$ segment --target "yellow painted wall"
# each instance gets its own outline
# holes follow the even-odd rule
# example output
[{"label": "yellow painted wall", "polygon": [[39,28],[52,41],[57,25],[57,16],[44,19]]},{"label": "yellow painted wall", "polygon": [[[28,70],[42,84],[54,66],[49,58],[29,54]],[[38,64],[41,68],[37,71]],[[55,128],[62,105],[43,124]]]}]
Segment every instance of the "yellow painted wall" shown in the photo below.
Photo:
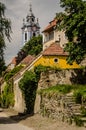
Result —
[{"label": "yellow painted wall", "polygon": [[[75,64],[77,63],[73,63],[73,65],[71,65],[67,64],[66,60],[66,56],[42,56],[35,62],[34,62],[33,66],[36,66],[40,64],[44,66],[49,66],[57,68],[64,68],[62,69],[71,68],[79,68],[79,65]],[[58,62],[56,62],[53,60],[58,59]]]}]

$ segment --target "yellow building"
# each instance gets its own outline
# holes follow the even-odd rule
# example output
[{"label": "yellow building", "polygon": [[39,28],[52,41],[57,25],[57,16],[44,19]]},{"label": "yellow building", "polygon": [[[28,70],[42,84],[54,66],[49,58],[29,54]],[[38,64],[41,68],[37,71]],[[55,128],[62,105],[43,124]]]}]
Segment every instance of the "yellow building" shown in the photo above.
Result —
[{"label": "yellow building", "polygon": [[33,66],[36,66],[40,64],[44,66],[49,66],[55,68],[64,68],[62,69],[71,68],[79,68],[79,65],[75,64],[77,63],[73,63],[73,65],[71,65],[67,64],[66,57],[67,59],[68,53],[63,51],[63,47],[62,49],[59,44],[55,43],[52,43],[47,49],[42,52],[41,56],[36,59],[33,64]]},{"label": "yellow building", "polygon": [[67,42],[67,37],[65,36],[65,32],[63,31],[58,31],[56,28],[57,22],[54,18],[54,20],[50,22],[48,26],[44,29],[43,34],[43,52],[36,58],[32,64],[32,66],[36,66],[40,64],[44,66],[50,66],[54,68],[65,68],[63,69],[70,68],[79,68],[79,64],[78,66],[74,61],[73,65],[71,65],[67,64],[66,57],[67,59],[68,53],[66,52],[64,52],[64,47]]}]

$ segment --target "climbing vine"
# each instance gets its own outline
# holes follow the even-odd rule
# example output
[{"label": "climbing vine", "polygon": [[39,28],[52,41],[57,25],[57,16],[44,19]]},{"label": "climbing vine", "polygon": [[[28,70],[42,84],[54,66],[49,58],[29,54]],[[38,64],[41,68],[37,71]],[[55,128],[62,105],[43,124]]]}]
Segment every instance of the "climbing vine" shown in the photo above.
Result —
[{"label": "climbing vine", "polygon": [[25,72],[25,73],[22,79],[20,80],[19,85],[19,86],[22,91],[24,98],[26,106],[26,113],[32,114],[33,112],[34,114],[34,105],[36,96],[36,92],[38,84],[38,82],[40,78],[40,74],[42,71],[46,71],[46,67],[40,65],[36,67],[35,66],[34,71],[29,71]]},{"label": "climbing vine", "polygon": [[23,93],[25,101],[26,107],[26,113],[32,114],[34,111],[34,105],[36,94],[37,84],[38,82],[37,81],[36,74],[35,73],[31,71],[27,71],[24,75],[22,79],[20,80],[19,85],[19,86]]},{"label": "climbing vine", "polygon": [[8,81],[4,87],[4,90],[2,91],[1,98],[1,106],[7,108],[14,105],[14,97],[13,88],[12,81],[9,82]]},{"label": "climbing vine", "polygon": [[9,72],[8,73],[4,75],[4,80],[7,81],[11,78],[24,67],[22,65],[18,65],[20,66],[17,66]]}]

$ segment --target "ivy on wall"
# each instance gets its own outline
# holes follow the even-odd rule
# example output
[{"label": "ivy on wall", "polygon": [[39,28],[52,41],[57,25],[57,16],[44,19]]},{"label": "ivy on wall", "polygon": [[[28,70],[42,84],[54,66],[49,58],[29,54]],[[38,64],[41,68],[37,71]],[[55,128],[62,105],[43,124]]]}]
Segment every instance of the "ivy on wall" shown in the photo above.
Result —
[{"label": "ivy on wall", "polygon": [[4,75],[4,80],[6,81],[6,85],[5,85],[0,97],[0,103],[1,107],[3,107],[7,108],[11,106],[14,106],[14,95],[13,86],[13,82],[12,77],[19,71],[24,67],[22,65],[18,65],[20,66],[17,66],[9,72]]},{"label": "ivy on wall", "polygon": [[38,82],[37,81],[36,74],[35,73],[31,71],[27,71],[24,75],[22,79],[20,80],[19,85],[20,89],[21,89],[24,96],[26,107],[26,113],[32,114],[33,112],[34,114],[34,106],[36,94],[37,84]]},{"label": "ivy on wall", "polygon": [[14,106],[14,97],[13,88],[12,81],[9,82],[8,81],[4,87],[4,90],[2,91],[1,98],[1,106],[7,108],[11,106]]},{"label": "ivy on wall", "polygon": [[40,74],[42,71],[46,71],[46,68],[48,68],[40,65],[36,67],[35,66],[34,71],[29,71],[25,72],[25,73],[22,79],[20,80],[19,85],[19,86],[22,91],[24,98],[26,106],[26,113],[32,114],[33,112],[34,114],[34,105],[36,96],[36,92],[38,84],[38,82],[40,78]]},{"label": "ivy on wall", "polygon": [[4,77],[5,81],[7,81],[12,77],[24,67],[22,65],[18,65],[20,66],[17,66],[8,73],[7,74],[6,73]]}]

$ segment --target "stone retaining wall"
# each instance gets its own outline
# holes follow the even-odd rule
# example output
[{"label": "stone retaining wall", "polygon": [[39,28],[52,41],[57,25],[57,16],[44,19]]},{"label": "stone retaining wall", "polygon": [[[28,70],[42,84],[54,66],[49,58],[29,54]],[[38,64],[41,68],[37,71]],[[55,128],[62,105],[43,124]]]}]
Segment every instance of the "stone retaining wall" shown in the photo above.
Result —
[{"label": "stone retaining wall", "polygon": [[[68,69],[66,70],[64,69],[64,70],[51,70],[46,73],[46,72],[43,72],[41,74],[40,80],[38,84],[38,90],[40,90],[40,89],[48,88],[49,87],[55,86],[59,84],[86,84],[86,69],[83,70],[82,69],[80,70],[80,69],[75,69],[73,70],[73,69],[70,69],[69,70]],[[55,101],[58,100],[58,98],[57,98],[54,100],[51,98],[51,100],[50,99],[47,99],[45,98],[44,97],[42,98],[42,97],[40,97],[40,95],[39,95],[38,94],[36,95],[36,101],[35,101],[35,113],[39,112],[40,111],[40,105],[42,105],[44,101],[45,103],[44,106],[48,105],[49,104],[51,106],[51,110],[49,110],[49,113],[52,113],[53,112],[53,114],[55,114],[56,117],[58,114],[60,115],[61,114],[60,112],[59,109],[62,110],[60,109],[62,107],[62,105],[60,107],[57,107],[58,106],[59,102]],[[61,100],[60,103],[61,104],[62,101],[64,99],[61,97],[61,99],[59,99],[59,100]],[[45,107],[43,108],[43,111],[44,111]],[[55,106],[55,108],[54,107],[52,107],[53,105]],[[62,118],[62,115],[61,115],[61,118]],[[62,104],[64,104],[63,102]],[[55,110],[57,110],[57,111],[55,111]],[[56,112],[54,113],[54,111]],[[57,111],[59,111],[58,113]],[[64,113],[66,112],[64,111]],[[49,108],[46,108],[49,109]],[[58,117],[60,118],[59,116]],[[42,101],[42,100],[44,100]],[[45,104],[47,104],[45,105]],[[67,107],[66,108],[67,109]],[[54,109],[56,109],[54,110]],[[60,98],[60,97],[59,97]],[[66,98],[66,97],[65,97]],[[47,100],[47,101],[46,101]],[[55,102],[55,103],[54,102]],[[70,102],[71,103],[71,102]],[[54,103],[54,104],[53,103]],[[53,108],[53,109],[52,108]],[[48,111],[48,110],[47,110]],[[47,112],[48,113],[48,112]],[[60,114],[59,113],[60,113]],[[64,114],[63,114],[64,115]],[[52,116],[52,115],[51,115]]]},{"label": "stone retaining wall", "polygon": [[46,73],[47,72],[42,72],[41,75],[40,80],[38,86],[38,88],[45,88],[59,84],[86,84],[86,69],[71,69],[67,70],[69,69],[66,69],[62,70],[51,70]]},{"label": "stone retaining wall", "polygon": [[53,96],[48,98],[47,96],[42,96],[42,98],[40,106],[40,113],[44,116],[46,116],[50,118],[57,119],[62,121],[66,120],[64,121],[70,121],[74,115],[79,114],[81,114],[81,104],[76,104],[74,98],[73,99],[72,95],[53,95]]}]

